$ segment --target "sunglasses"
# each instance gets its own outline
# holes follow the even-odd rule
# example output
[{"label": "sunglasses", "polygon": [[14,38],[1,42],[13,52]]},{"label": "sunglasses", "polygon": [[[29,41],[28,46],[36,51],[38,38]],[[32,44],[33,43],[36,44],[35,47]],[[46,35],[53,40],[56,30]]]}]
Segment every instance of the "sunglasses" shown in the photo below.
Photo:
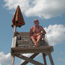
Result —
[{"label": "sunglasses", "polygon": [[37,22],[39,21],[35,21],[33,22]]}]

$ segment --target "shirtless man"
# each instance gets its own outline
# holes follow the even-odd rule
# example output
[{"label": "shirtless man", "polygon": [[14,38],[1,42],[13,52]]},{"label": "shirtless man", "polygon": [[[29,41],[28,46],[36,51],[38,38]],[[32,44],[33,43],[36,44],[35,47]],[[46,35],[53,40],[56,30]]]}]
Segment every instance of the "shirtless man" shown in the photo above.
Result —
[{"label": "shirtless man", "polygon": [[39,22],[38,19],[35,19],[34,22],[34,26],[30,28],[30,37],[36,47],[40,46],[39,45],[38,43],[42,37],[42,34],[46,34],[46,33],[42,26],[39,26]]}]

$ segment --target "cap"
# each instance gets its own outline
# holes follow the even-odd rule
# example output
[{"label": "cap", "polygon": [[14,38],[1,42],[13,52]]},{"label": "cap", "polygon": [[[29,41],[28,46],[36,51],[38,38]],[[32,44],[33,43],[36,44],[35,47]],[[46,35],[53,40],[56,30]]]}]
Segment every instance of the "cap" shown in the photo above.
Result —
[{"label": "cap", "polygon": [[35,19],[34,22],[37,21],[39,24],[39,20],[37,19]]}]

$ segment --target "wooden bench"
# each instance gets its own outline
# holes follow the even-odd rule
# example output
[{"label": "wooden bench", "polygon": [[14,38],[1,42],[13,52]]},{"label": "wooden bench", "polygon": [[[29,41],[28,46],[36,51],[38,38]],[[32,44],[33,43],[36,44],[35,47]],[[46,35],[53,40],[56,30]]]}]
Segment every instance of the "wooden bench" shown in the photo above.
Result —
[{"label": "wooden bench", "polygon": [[[20,33],[16,32],[15,35],[16,37],[17,35],[17,39],[16,43],[17,41],[17,46],[26,47],[34,47],[34,44],[30,38],[29,33],[30,32],[18,32]],[[42,38],[39,43],[40,46],[48,46],[48,43],[46,39],[45,40],[45,35],[43,35]]]}]

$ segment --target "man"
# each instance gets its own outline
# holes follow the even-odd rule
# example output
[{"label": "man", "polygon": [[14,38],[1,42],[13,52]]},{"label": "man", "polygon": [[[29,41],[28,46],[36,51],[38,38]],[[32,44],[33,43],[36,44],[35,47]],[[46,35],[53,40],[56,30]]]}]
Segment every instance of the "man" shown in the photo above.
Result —
[{"label": "man", "polygon": [[40,45],[38,44],[41,38],[42,38],[42,34],[46,34],[46,32],[41,25],[40,27],[39,25],[39,21],[40,20],[36,19],[34,21],[34,27],[33,25],[30,29],[30,37],[36,47],[38,47]]}]

